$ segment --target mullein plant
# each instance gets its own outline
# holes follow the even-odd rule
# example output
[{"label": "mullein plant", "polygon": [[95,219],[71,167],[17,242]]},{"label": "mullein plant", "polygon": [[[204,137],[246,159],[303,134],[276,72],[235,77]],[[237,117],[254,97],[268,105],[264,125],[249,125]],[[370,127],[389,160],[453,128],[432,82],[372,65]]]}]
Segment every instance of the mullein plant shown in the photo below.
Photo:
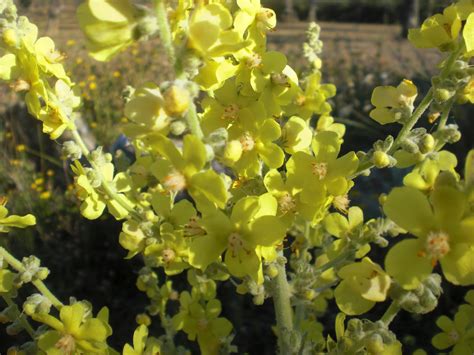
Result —
[{"label": "mullein plant", "polygon": [[[70,159],[82,216],[88,219],[98,219],[106,210],[124,224],[117,242],[128,252],[127,258],[140,258],[144,262],[135,286],[151,300],[144,313],[138,316],[132,343],[123,346],[123,354],[190,354],[189,350],[175,342],[175,335],[183,331],[190,341],[196,341],[203,355],[239,352],[231,340],[238,331],[221,313],[226,306],[216,298],[219,283],[232,281],[238,294],[248,294],[256,305],[273,301],[276,318],[275,333],[280,354],[402,354],[402,346],[389,326],[399,311],[424,314],[436,308],[443,278],[454,285],[474,285],[474,150],[467,156],[463,177],[456,172],[457,159],[443,147],[462,138],[450,114],[455,104],[474,103],[474,72],[469,62],[474,52],[474,0],[457,1],[409,32],[409,40],[418,48],[437,48],[443,57],[428,93],[420,100],[418,88],[408,78],[396,85],[374,88],[370,117],[380,124],[400,124],[399,135],[375,142],[369,152],[341,152],[346,127],[334,120],[328,100],[337,93],[334,85],[322,83],[320,27],[312,23],[303,51],[309,63],[307,72],[299,78],[282,53],[266,49],[267,34],[276,27],[276,12],[261,5],[260,0],[225,1],[153,0],[146,7],[127,0],[87,0],[76,11],[92,58],[106,62],[137,41],[158,36],[173,70],[173,80],[161,83],[146,82],[125,92],[127,122],[123,128],[135,148],[135,162],[120,172],[114,167],[112,157],[100,147],[90,152],[73,123],[81,103],[78,89],[62,65],[63,56],[49,37],[39,37],[37,27],[19,15],[12,0],[0,2],[0,78],[23,98],[31,115],[42,123],[43,131],[63,146],[64,156]],[[0,316],[10,335],[26,330],[32,341],[10,349],[12,354],[117,354],[106,342],[112,332],[106,307],[96,313],[87,301],[60,302],[43,282],[49,272],[33,255],[20,261],[0,247],[0,294],[7,306]],[[361,208],[351,205],[350,196],[356,177],[384,168],[410,168],[401,186],[379,198],[385,217],[366,220]],[[459,353],[474,352],[472,296],[469,292],[454,321],[442,316],[437,323],[443,332],[433,337],[433,346]],[[10,216],[3,200],[0,206],[0,233],[35,224],[34,216]],[[323,335],[323,326],[318,321],[333,296],[340,311],[335,324],[335,338]],[[352,318],[346,322],[346,316],[367,315],[377,302],[387,302],[386,311],[379,320]],[[388,249],[382,266],[370,259],[371,244]],[[173,288],[173,276],[185,273],[190,287],[180,292]],[[426,115],[433,126],[429,131],[415,126]],[[151,321],[160,322],[163,333],[148,334]],[[20,305],[19,288],[31,295]],[[179,308],[170,314],[169,301],[179,301]],[[61,139],[65,131],[72,140]]]}]

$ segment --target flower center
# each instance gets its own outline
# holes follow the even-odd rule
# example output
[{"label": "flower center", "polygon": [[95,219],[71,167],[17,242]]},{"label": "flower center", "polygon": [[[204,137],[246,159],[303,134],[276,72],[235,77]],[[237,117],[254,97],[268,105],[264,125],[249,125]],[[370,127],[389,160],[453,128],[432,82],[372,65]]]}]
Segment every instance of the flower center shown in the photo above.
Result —
[{"label": "flower center", "polygon": [[436,262],[444,257],[450,250],[449,239],[449,235],[441,230],[436,232],[432,232],[428,233],[425,244],[425,251],[427,256],[432,259],[433,264],[436,264]]},{"label": "flower center", "polygon": [[248,251],[245,249],[244,242],[240,234],[236,232],[234,232],[229,235],[228,240],[228,248],[232,254],[233,257],[235,257],[239,254],[242,249],[246,251]]},{"label": "flower center", "polygon": [[289,212],[293,212],[296,208],[296,203],[294,199],[289,193],[285,193],[278,199],[278,203],[280,210],[283,214],[287,214]]},{"label": "flower center", "polygon": [[350,201],[347,194],[344,195],[342,195],[334,197],[334,199],[332,203],[334,207],[338,210],[346,213],[349,207]]},{"label": "flower center", "polygon": [[175,259],[176,255],[176,254],[173,250],[168,248],[169,249],[164,249],[162,252],[162,257],[164,262],[167,264],[171,262]]},{"label": "flower center", "polygon": [[328,172],[328,164],[323,162],[319,162],[321,163],[312,163],[312,173],[320,180],[324,179],[326,176]]},{"label": "flower center", "polygon": [[251,54],[246,60],[246,64],[249,69],[251,69],[258,68],[262,63],[262,57],[259,55],[255,53]]},{"label": "flower center", "polygon": [[74,353],[75,349],[75,341],[72,335],[68,334],[64,334],[57,342],[55,345],[56,348],[62,351],[62,353],[66,354],[67,355],[71,355]]},{"label": "flower center", "polygon": [[453,329],[454,330],[451,330],[448,334],[449,338],[455,343],[457,343],[459,339],[459,335],[457,331]]},{"label": "flower center", "polygon": [[199,225],[197,217],[191,217],[188,222],[188,223],[184,225],[184,236],[189,237],[201,235],[205,235],[205,230]]},{"label": "flower center", "polygon": [[242,150],[246,152],[247,151],[251,151],[255,146],[255,141],[251,135],[249,135],[251,134],[247,132],[243,134],[240,139],[240,142],[242,146]]},{"label": "flower center", "polygon": [[182,190],[186,187],[186,180],[184,176],[184,175],[177,171],[174,171],[165,177],[162,182],[164,186],[168,191],[177,192],[181,191]]},{"label": "flower center", "polygon": [[205,331],[207,329],[208,325],[208,320],[204,318],[202,318],[197,321],[197,328],[201,331]]},{"label": "flower center", "polygon": [[239,106],[236,104],[231,104],[224,108],[224,113],[223,113],[221,118],[227,120],[236,120],[238,117],[239,110]]},{"label": "flower center", "polygon": [[263,9],[257,13],[256,18],[257,22],[263,26],[263,27],[268,29],[272,28],[272,24],[268,22],[274,17],[274,13],[272,10],[265,8]]},{"label": "flower center", "polygon": [[301,94],[298,94],[298,95],[295,100],[296,105],[301,106],[303,106],[305,104],[306,100],[306,96]]},{"label": "flower center", "polygon": [[286,75],[282,73],[272,73],[271,76],[272,83],[276,85],[290,87],[290,84],[289,84],[287,75]]}]

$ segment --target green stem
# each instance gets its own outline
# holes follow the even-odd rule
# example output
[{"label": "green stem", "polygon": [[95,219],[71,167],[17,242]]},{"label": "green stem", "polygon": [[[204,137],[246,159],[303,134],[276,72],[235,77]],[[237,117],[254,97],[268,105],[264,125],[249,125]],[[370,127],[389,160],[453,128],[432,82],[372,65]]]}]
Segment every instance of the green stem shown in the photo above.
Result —
[{"label": "green stem", "polygon": [[[392,154],[398,149],[400,145],[413,128],[424,113],[430,106],[433,100],[434,91],[432,87],[430,89],[424,98],[415,110],[412,115],[407,122],[405,122],[393,144],[391,148],[388,152],[388,154]],[[450,54],[446,61],[443,69],[440,74],[440,79],[446,79],[450,72],[452,67],[462,51],[464,47],[461,44],[458,49]],[[357,177],[361,173],[366,170],[370,169],[375,165],[370,161],[363,161],[359,166],[356,172],[352,177],[353,178]]]},{"label": "green stem", "polygon": [[[35,340],[35,331],[31,325],[29,323],[24,314],[23,314],[18,311],[16,316],[20,321],[23,327],[33,340],[34,338]],[[16,305],[12,300],[10,297],[5,294],[2,294],[2,297],[7,305],[10,307]]]},{"label": "green stem", "polygon": [[172,35],[168,20],[166,9],[165,2],[164,0],[155,0],[155,6],[156,14],[160,36],[160,39],[170,61],[176,69],[177,64],[179,61],[177,60],[172,38]]},{"label": "green stem", "polygon": [[389,307],[383,315],[380,320],[388,327],[393,320],[401,309],[397,302],[392,302]]},{"label": "green stem", "polygon": [[[50,300],[54,307],[59,309],[64,305],[47,287],[41,280],[36,280],[31,282],[42,294]],[[19,272],[24,272],[25,269],[22,263],[11,254],[4,248],[0,246],[0,256],[14,269]]]},{"label": "green stem", "polygon": [[186,120],[189,128],[192,134],[196,136],[200,139],[202,140],[204,136],[203,132],[202,131],[196,109],[194,102],[191,102],[188,112],[186,116]]},{"label": "green stem", "polygon": [[315,274],[320,274],[331,268],[337,267],[338,266],[345,262],[350,258],[353,258],[355,251],[353,248],[349,247],[348,248],[333,259],[326,263],[315,269]]},{"label": "green stem", "polygon": [[276,318],[278,333],[278,340],[280,352],[281,355],[290,355],[293,353],[290,341],[292,330],[293,332],[293,312],[290,300],[291,297],[289,284],[287,278],[285,265],[278,264],[277,262],[278,274],[273,280],[273,300]]}]

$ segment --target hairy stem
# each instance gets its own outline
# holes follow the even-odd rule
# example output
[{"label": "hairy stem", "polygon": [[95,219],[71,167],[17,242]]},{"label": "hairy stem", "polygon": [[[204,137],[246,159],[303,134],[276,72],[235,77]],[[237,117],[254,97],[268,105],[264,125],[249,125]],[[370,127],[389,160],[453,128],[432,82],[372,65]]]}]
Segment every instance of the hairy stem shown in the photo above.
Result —
[{"label": "hairy stem", "polygon": [[293,353],[290,341],[291,333],[293,330],[293,312],[290,300],[291,295],[287,277],[285,265],[278,264],[277,262],[278,274],[273,280],[273,300],[276,318],[278,333],[278,339],[280,354],[285,355],[289,355]]},{"label": "hairy stem", "polygon": [[[25,330],[30,336],[33,339],[35,339],[35,331],[26,318],[24,314],[23,314],[18,311],[16,316]],[[2,297],[7,305],[10,307],[16,305],[8,295],[2,293]]]},{"label": "hairy stem", "polygon": [[[430,106],[433,100],[434,91],[432,87],[430,89],[413,113],[411,117],[405,122],[388,153],[389,154],[393,154],[398,149],[400,145],[414,127],[423,114]],[[458,58],[464,47],[461,44],[458,49],[452,52],[446,60],[443,70],[441,71],[440,78],[445,79],[449,74],[454,64]],[[354,178],[367,169],[371,169],[374,165],[371,161],[367,160],[360,164],[356,172],[352,177]]]},{"label": "hairy stem", "polygon": [[[54,307],[59,309],[64,305],[48,288],[42,280],[36,280],[31,282],[38,290],[44,296],[50,300]],[[24,272],[25,269],[22,263],[11,254],[4,248],[0,246],[0,256],[14,269],[19,272]]]},{"label": "hairy stem", "polygon": [[170,60],[174,63],[176,59],[175,52],[172,40],[172,36],[170,28],[166,11],[165,0],[155,0],[155,7],[158,25],[160,36],[161,41]]},{"label": "hairy stem", "polygon": [[393,320],[401,309],[397,302],[392,302],[389,307],[383,315],[380,320],[388,327]]}]

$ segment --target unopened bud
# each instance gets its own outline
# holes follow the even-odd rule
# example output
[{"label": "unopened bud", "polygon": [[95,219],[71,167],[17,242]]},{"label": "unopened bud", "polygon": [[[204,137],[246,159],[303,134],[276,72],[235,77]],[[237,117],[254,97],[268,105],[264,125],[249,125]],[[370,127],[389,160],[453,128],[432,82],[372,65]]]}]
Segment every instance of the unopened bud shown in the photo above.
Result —
[{"label": "unopened bud", "polygon": [[169,116],[180,116],[184,114],[189,108],[191,100],[189,93],[186,89],[174,85],[164,92],[164,102],[165,100],[164,108],[166,112]]},{"label": "unopened bud", "polygon": [[2,37],[3,41],[7,46],[14,47],[17,45],[18,41],[18,37],[16,31],[13,29],[9,28],[4,31]]},{"label": "unopened bud", "polygon": [[82,155],[82,151],[80,147],[73,141],[67,141],[63,143],[62,149],[62,153],[65,158],[72,160],[77,160],[81,159]]},{"label": "unopened bud", "polygon": [[434,95],[435,100],[440,103],[445,102],[452,98],[455,93],[449,90],[443,88],[439,88],[435,90]]},{"label": "unopened bud", "polygon": [[181,135],[186,131],[187,127],[186,123],[180,120],[176,120],[171,123],[170,128],[171,133],[176,136],[180,136]]},{"label": "unopened bud", "polygon": [[390,159],[389,157],[385,152],[381,151],[375,151],[372,158],[372,161],[376,167],[380,169],[383,168],[387,167],[390,163]]},{"label": "unopened bud", "polygon": [[435,140],[433,136],[431,134],[428,134],[424,135],[420,142],[419,147],[421,153],[425,154],[431,152],[434,148],[435,144]]},{"label": "unopened bud", "polygon": [[267,276],[268,276],[272,279],[276,277],[277,276],[279,272],[277,267],[274,265],[272,264],[267,267],[266,272]]},{"label": "unopened bud", "polygon": [[136,320],[137,324],[142,325],[148,326],[147,327],[151,325],[151,318],[145,313],[141,313],[143,314],[139,314],[136,316]]}]

